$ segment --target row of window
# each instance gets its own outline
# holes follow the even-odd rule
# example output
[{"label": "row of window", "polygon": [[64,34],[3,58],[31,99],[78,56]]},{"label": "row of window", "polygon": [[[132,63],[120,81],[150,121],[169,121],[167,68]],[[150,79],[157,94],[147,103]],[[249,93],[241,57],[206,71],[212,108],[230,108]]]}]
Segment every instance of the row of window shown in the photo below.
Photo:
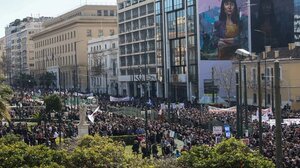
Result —
[{"label": "row of window", "polygon": [[147,14],[151,14],[154,13],[154,3],[149,3],[149,4],[138,7],[131,10],[128,10],[124,12],[119,13],[118,18],[119,16],[119,22],[127,21],[132,19],[147,15]]},{"label": "row of window", "polygon": [[122,35],[119,36],[119,43],[122,44],[126,44],[137,41],[149,39],[150,37],[150,39],[154,37],[154,29],[152,28],[150,29],[138,31],[131,33],[129,33]]},{"label": "row of window", "polygon": [[114,10],[97,10],[97,16],[116,16],[116,11]]},{"label": "row of window", "polygon": [[[268,67],[267,66],[266,71],[267,72],[264,72],[264,68],[260,71],[262,72],[264,73],[261,73],[261,80],[271,81],[272,75],[273,73],[274,75],[273,69],[272,67]],[[251,82],[252,80],[255,84],[257,81],[257,68],[253,67],[251,69]],[[281,68],[280,66],[280,79],[282,79],[282,75]],[[243,76],[242,79],[243,81]],[[265,74],[266,73],[266,76]]]},{"label": "row of window", "polygon": [[124,57],[120,57],[120,67],[136,65],[149,64],[155,64],[156,62],[155,57],[155,53],[148,53],[150,54],[145,54],[130,56]]},{"label": "row of window", "polygon": [[[141,68],[124,69],[120,69],[120,74],[123,75],[132,75],[131,80],[133,81],[138,79],[135,78],[139,75],[150,74],[156,74],[157,70],[156,68],[147,68],[145,69],[144,67],[139,67]],[[146,73],[145,71],[146,70]]]},{"label": "row of window", "polygon": [[40,41],[35,43],[35,48],[38,48],[53,44],[59,42],[71,39],[76,37],[76,32],[74,31],[70,31],[70,32],[59,35],[55,37],[49,38],[45,40]]},{"label": "row of window", "polygon": [[123,33],[132,31],[133,30],[142,29],[142,28],[154,26],[154,16],[148,16],[150,17],[146,17],[134,20],[132,22],[128,22],[120,24],[119,25],[119,33]]},{"label": "row of window", "polygon": [[115,49],[116,48],[116,44],[115,43],[111,43],[111,46],[110,46],[106,44],[104,44],[104,48],[103,49],[102,45],[92,46],[90,48],[90,52],[100,51],[100,50]]},{"label": "row of window", "polygon": [[122,8],[128,7],[132,5],[134,5],[141,2],[144,2],[146,0],[126,0],[126,1],[119,3],[118,2],[118,6],[119,10],[124,9]]},{"label": "row of window", "polygon": [[[87,29],[86,34],[87,37],[93,37],[93,33],[91,29]],[[101,29],[102,30],[98,30],[98,37],[103,37],[104,35],[104,31]],[[115,35],[115,29],[110,29],[109,32],[110,37],[111,36]]]},{"label": "row of window", "polygon": [[75,41],[74,43],[64,44],[66,45],[61,45],[51,48],[49,48],[41,50],[35,52],[35,59],[43,58],[44,56],[48,57],[48,56],[50,57],[51,55],[51,57],[58,54],[63,54],[75,51]]},{"label": "row of window", "polygon": [[44,68],[44,64],[47,67],[55,66],[59,66],[74,65],[75,63],[75,59],[74,55],[70,55],[68,56],[62,56],[57,58],[51,57],[53,58],[49,58],[47,57],[42,60],[36,61],[37,66],[36,69],[39,69]]},{"label": "row of window", "polygon": [[143,42],[139,43],[129,44],[125,46],[120,46],[120,55],[122,55],[136,53],[148,51],[154,51],[155,49],[155,41],[153,40],[148,42]]}]

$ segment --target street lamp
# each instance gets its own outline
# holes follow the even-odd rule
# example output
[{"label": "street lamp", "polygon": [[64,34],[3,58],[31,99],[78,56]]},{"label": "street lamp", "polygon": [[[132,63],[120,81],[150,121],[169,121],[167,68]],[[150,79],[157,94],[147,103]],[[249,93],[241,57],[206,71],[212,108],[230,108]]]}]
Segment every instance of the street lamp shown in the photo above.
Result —
[{"label": "street lamp", "polygon": [[242,94],[242,70],[241,63],[242,57],[248,57],[251,55],[250,52],[249,52],[244,49],[237,49],[235,53],[240,56],[238,58],[238,63],[239,69],[237,75],[236,73],[237,97],[237,129],[238,137],[244,136],[243,135],[243,111],[242,106],[243,102],[242,99],[242,95],[244,95],[244,103],[245,109],[244,107],[245,113],[245,126],[247,130],[248,128],[248,115],[247,100],[247,96],[246,91],[247,93],[246,86],[246,67],[244,64],[244,74],[243,72],[244,78],[244,94]]},{"label": "street lamp", "polygon": [[265,49],[267,49],[266,46],[266,42],[267,44],[266,39],[266,32],[258,29],[254,29],[254,31],[260,33],[264,35],[264,46],[265,50],[264,57],[264,67],[265,65],[264,70],[264,77],[263,81],[264,79],[264,83],[265,91],[264,89],[265,103],[265,109],[267,106],[267,83],[266,78],[267,80],[266,75],[267,68],[266,67],[267,63],[266,65],[267,57],[267,52],[269,52]]},{"label": "street lamp", "polygon": [[261,83],[260,72],[261,74],[260,67],[260,56],[258,55],[253,55],[249,52],[243,49],[237,49],[235,53],[242,56],[253,56],[257,57],[257,73],[258,91],[258,100],[259,116],[259,150],[261,154],[263,153],[262,146],[262,111],[261,104],[262,100],[261,95]]}]

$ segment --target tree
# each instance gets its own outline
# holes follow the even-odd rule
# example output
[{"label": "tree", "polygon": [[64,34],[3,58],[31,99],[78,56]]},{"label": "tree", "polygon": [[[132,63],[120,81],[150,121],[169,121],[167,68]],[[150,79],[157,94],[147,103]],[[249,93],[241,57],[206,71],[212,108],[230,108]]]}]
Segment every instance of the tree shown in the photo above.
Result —
[{"label": "tree", "polygon": [[60,112],[61,112],[62,108],[62,102],[59,96],[54,94],[51,95],[46,97],[45,100],[46,108],[46,112],[49,113],[53,111]]},{"label": "tree", "polygon": [[273,168],[275,167],[274,163],[261,155],[257,151],[253,151],[240,141],[233,138],[222,142],[214,147],[202,146],[194,147],[188,152],[183,154],[178,160],[180,167],[186,167],[195,168],[193,167],[202,168],[220,168],[218,167],[227,168],[238,168],[242,167],[247,168]]},{"label": "tree", "polygon": [[4,118],[5,120],[10,121],[9,107],[8,102],[11,98],[13,92],[9,86],[4,84],[4,78],[1,74],[0,77],[0,121]]},{"label": "tree", "polygon": [[22,73],[16,80],[17,85],[22,88],[28,88],[26,89],[32,88],[36,85],[36,81],[32,75],[30,75]]},{"label": "tree", "polygon": [[219,67],[221,68],[216,68],[216,76],[219,80],[219,86],[225,90],[227,97],[228,102],[229,102],[230,104],[231,100],[232,93],[235,87],[235,69],[232,67],[226,69]]},{"label": "tree", "polygon": [[41,87],[42,86],[43,86],[48,89],[53,85],[54,85],[54,81],[56,80],[56,77],[53,73],[47,72],[46,73],[41,75],[39,79]]}]

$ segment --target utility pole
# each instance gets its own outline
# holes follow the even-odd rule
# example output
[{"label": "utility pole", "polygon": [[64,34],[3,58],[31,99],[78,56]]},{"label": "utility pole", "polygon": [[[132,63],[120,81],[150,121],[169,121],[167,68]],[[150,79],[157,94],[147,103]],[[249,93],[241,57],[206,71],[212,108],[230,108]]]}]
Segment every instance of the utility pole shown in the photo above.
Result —
[{"label": "utility pole", "polygon": [[279,62],[277,59],[274,64],[275,70],[275,107],[276,105],[275,109],[276,125],[275,131],[276,149],[276,168],[282,168],[283,157],[282,150],[282,139],[281,120],[281,107],[280,109],[281,104],[280,83],[280,73]]},{"label": "utility pole", "polygon": [[239,93],[240,95],[239,90],[239,74],[240,73],[236,72],[236,108],[237,106],[236,110],[237,120],[236,125],[237,123],[236,127],[237,133],[237,138],[240,138],[240,120],[239,122],[240,118],[239,112],[240,110],[240,102],[239,97],[240,99]]},{"label": "utility pole", "polygon": [[214,80],[214,67],[212,67],[212,88],[213,86],[212,93],[212,103],[216,102],[215,101],[215,93]]},{"label": "utility pole", "polygon": [[271,68],[271,100],[272,106],[271,104],[272,108],[272,113],[274,110],[274,77],[273,68]]},{"label": "utility pole", "polygon": [[248,110],[247,95],[247,90],[246,75],[246,66],[244,63],[243,68],[244,84],[244,102],[245,118],[245,128],[248,133]]},{"label": "utility pole", "polygon": [[267,60],[267,51],[265,51],[264,56],[264,65],[265,63],[264,68],[264,86],[265,88],[264,93],[265,99],[264,97],[265,101],[265,108],[267,108],[267,75],[266,77],[267,73],[267,62],[266,64]]},{"label": "utility pole", "polygon": [[241,61],[241,57],[239,57],[239,83],[238,81],[239,85],[239,105],[240,107],[238,113],[240,113],[239,115],[240,119],[239,117],[240,125],[239,125],[240,127],[240,136],[243,137],[243,116],[242,118],[243,114],[243,103],[242,98],[243,100],[242,95],[242,74]]},{"label": "utility pole", "polygon": [[258,90],[258,100],[259,116],[259,148],[260,154],[263,154],[262,143],[262,109],[261,104],[262,106],[261,88],[261,78],[260,61],[260,57],[258,54],[257,59],[257,74]]}]

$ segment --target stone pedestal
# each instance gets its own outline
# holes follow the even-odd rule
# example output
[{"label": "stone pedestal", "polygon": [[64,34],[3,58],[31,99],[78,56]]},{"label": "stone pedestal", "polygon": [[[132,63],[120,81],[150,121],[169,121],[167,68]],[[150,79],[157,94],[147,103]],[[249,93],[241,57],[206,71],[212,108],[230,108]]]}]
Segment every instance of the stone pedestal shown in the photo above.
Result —
[{"label": "stone pedestal", "polygon": [[78,125],[78,136],[81,137],[85,135],[88,135],[88,125],[87,124],[85,125]]}]

